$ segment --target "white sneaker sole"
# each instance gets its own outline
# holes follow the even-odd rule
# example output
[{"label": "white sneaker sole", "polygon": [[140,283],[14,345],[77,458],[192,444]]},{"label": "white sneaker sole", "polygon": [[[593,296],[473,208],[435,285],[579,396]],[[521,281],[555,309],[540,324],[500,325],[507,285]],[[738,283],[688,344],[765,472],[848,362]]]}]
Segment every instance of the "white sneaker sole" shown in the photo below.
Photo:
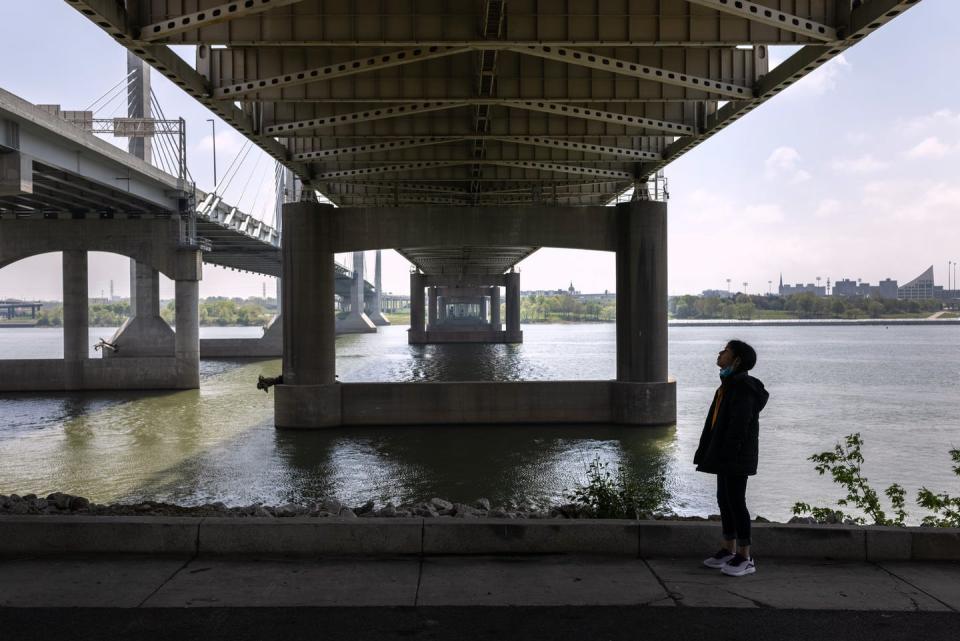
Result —
[{"label": "white sneaker sole", "polygon": [[714,569],[722,569],[726,563],[726,560],[722,561],[718,561],[713,559],[703,561],[702,565],[707,568]]},{"label": "white sneaker sole", "polygon": [[751,565],[744,568],[735,570],[724,567],[721,569],[722,573],[728,576],[737,577],[752,574],[756,572],[756,565]]}]

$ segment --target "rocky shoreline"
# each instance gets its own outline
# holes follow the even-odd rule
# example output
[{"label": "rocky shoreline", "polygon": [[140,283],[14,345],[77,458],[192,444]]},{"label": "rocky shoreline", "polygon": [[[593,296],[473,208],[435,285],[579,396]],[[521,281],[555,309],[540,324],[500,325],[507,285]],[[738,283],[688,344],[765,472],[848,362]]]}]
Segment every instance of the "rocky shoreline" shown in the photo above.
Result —
[{"label": "rocky shoreline", "polygon": [[[257,504],[231,507],[219,502],[194,506],[187,506],[158,502],[97,504],[84,497],[55,491],[44,498],[34,494],[18,495],[0,495],[0,515],[160,516],[165,517],[270,517],[274,518],[297,517],[389,518],[408,517],[441,518],[559,519],[595,518],[588,508],[572,503],[543,509],[533,504],[519,505],[493,506],[487,498],[481,498],[468,505],[439,498],[408,505],[395,505],[389,503],[378,508],[372,500],[360,506],[349,506],[334,498],[322,498],[310,503],[289,503],[277,506]],[[701,516],[681,516],[673,514],[645,514],[640,518],[653,520],[702,521],[719,521],[719,515]],[[815,522],[795,517],[791,522]],[[754,520],[758,522],[770,522],[758,515]]]}]

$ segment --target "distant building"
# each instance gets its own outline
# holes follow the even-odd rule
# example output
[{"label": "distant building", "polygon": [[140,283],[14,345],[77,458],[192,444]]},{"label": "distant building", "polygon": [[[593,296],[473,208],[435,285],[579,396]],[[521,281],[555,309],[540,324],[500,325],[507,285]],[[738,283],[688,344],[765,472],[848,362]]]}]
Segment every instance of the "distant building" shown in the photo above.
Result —
[{"label": "distant building", "polygon": [[860,295],[859,282],[845,278],[834,282],[832,292],[833,296],[854,297]]},{"label": "distant building", "polygon": [[844,277],[843,279],[835,281],[832,291],[832,296],[883,298],[893,299],[897,298],[897,281],[889,278],[882,280],[879,284],[875,286],[865,282],[854,281]]},{"label": "distant building", "polygon": [[806,284],[798,283],[795,285],[784,285],[782,273],[781,273],[779,281],[778,292],[780,296],[788,296],[803,293],[812,293],[817,296],[826,296],[826,287],[812,284]]},{"label": "distant building", "polygon": [[934,275],[932,264],[927,270],[913,280],[898,288],[897,293],[897,298],[905,300],[923,300],[935,298],[934,285]]},{"label": "distant building", "polygon": [[797,283],[796,285],[780,285],[779,292],[781,296],[788,296],[803,293],[810,293],[820,297],[826,296],[826,287],[809,283],[805,285],[801,283]]},{"label": "distant building", "polygon": [[726,290],[720,290],[711,289],[707,290],[702,290],[701,296],[705,298],[713,298],[730,299],[734,298],[734,294]]}]

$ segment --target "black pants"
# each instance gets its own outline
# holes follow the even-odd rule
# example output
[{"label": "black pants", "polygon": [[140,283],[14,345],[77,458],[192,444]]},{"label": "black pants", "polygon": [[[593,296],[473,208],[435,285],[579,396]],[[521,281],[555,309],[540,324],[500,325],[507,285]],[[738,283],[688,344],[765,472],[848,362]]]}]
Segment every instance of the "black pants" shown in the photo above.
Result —
[{"label": "black pants", "polygon": [[745,499],[745,495],[748,476],[743,476],[717,474],[717,498],[721,516],[723,535],[723,539],[727,541],[736,539],[738,546],[751,546],[751,522]]}]

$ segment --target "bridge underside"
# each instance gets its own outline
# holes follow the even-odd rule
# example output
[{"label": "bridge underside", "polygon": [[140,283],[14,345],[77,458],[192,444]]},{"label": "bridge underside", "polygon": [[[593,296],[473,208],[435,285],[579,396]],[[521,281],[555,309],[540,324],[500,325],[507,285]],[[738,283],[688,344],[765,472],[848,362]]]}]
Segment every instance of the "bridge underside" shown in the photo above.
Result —
[{"label": "bridge underside", "polygon": [[[332,251],[396,248],[413,262],[411,342],[430,340],[441,331],[491,331],[503,284],[507,333],[519,328],[515,263],[539,247],[583,247],[617,252],[618,381],[601,385],[562,414],[580,421],[590,407],[599,419],[633,423],[670,422],[675,414],[666,368],[666,208],[661,169],[914,5],[919,0],[572,0],[561,3],[512,0],[369,2],[363,0],[143,1],[66,0],[112,36],[226,120],[301,178],[308,194],[317,189],[342,208],[337,215],[315,204],[288,206],[284,216],[284,384],[277,390],[276,424],[301,427],[370,422],[396,422],[396,400],[415,404],[403,410],[421,422],[561,420],[542,407],[567,390],[540,391],[420,385],[386,392],[334,383],[333,328],[326,328],[327,306],[333,298]],[[771,71],[768,46],[797,45],[800,50]],[[173,45],[198,44],[195,69],[169,48]],[[602,207],[631,188],[636,202],[614,208]],[[354,405],[361,396],[373,400],[363,409]]]}]

